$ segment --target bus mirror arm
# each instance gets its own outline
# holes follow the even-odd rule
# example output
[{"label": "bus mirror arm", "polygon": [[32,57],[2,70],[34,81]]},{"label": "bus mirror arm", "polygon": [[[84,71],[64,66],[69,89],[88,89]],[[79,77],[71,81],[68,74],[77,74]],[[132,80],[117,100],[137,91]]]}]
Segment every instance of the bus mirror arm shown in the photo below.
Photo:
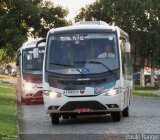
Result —
[{"label": "bus mirror arm", "polygon": [[46,42],[46,39],[44,38],[42,39],[38,41],[37,40],[36,47],[37,49],[38,47],[38,45],[43,42]]},{"label": "bus mirror arm", "polygon": [[45,38],[40,40],[38,42],[37,40],[36,46],[33,50],[33,54],[34,58],[38,58],[39,54],[39,52],[38,45],[43,42],[46,42],[46,39]]}]

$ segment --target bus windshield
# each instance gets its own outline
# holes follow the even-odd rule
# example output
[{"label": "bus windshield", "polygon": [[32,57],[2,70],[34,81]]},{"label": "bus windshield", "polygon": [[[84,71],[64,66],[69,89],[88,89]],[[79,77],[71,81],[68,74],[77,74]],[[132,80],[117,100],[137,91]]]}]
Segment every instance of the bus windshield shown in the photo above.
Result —
[{"label": "bus windshield", "polygon": [[42,73],[43,62],[44,54],[45,47],[40,47],[39,50],[39,54],[38,58],[34,58],[33,51],[34,48],[28,48],[24,50],[23,50],[22,54],[23,52],[22,64],[22,68],[24,73],[31,73],[36,71],[38,75],[38,71],[40,73]]},{"label": "bus windshield", "polygon": [[[82,74],[78,71],[86,71],[87,69],[87,74],[91,74],[102,73],[117,69],[119,68],[118,54],[117,39],[116,33],[80,33],[78,34],[66,34],[50,35],[49,38],[47,53],[48,54],[47,59],[47,67],[46,67],[48,71],[61,74]],[[65,67],[62,65],[73,65],[77,68]]]}]

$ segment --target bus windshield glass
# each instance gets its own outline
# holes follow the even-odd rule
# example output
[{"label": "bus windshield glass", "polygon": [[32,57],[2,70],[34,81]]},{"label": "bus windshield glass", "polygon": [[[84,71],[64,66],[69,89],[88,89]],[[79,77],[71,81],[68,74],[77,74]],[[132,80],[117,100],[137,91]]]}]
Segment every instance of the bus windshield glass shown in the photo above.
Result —
[{"label": "bus windshield glass", "polygon": [[23,50],[22,54],[23,52],[22,64],[22,68],[24,73],[26,73],[37,72],[42,73],[43,62],[45,47],[39,47],[39,51],[38,49],[39,53],[38,58],[34,58],[34,54],[33,56],[34,51],[32,50],[35,48],[28,48],[24,50]]},{"label": "bus windshield glass", "polygon": [[[85,70],[89,74],[94,74],[108,72],[119,68],[118,50],[117,43],[118,45],[116,33],[80,33],[78,34],[66,34],[50,35],[49,38],[47,53],[47,71],[48,71],[61,74],[81,74],[81,71]],[[71,65],[76,67],[77,68],[71,67],[66,67],[67,65]]]}]

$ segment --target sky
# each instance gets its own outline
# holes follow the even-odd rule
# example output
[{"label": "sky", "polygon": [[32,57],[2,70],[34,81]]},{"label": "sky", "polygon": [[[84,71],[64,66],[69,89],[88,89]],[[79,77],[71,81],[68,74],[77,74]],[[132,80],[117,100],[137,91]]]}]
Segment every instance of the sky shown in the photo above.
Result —
[{"label": "sky", "polygon": [[75,21],[73,20],[76,15],[77,13],[78,15],[79,10],[86,5],[90,4],[96,1],[97,0],[53,0],[53,1],[57,6],[57,4],[61,5],[65,8],[68,8],[69,12],[69,14],[66,19],[69,20],[73,21],[71,22]]},{"label": "sky", "polygon": [[[72,21],[74,24],[74,18],[81,8],[81,7],[85,7],[84,6],[92,3],[96,1],[97,0],[53,0],[54,4],[57,5],[59,4],[60,5],[64,7],[64,8],[68,8],[69,12],[68,17],[67,15],[66,19]],[[29,41],[33,41],[34,39],[29,37]]]}]

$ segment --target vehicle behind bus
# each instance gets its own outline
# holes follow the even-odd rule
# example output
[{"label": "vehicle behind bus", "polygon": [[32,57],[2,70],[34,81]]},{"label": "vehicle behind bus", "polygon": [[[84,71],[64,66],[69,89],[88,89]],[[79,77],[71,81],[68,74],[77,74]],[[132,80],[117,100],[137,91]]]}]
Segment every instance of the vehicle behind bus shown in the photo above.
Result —
[{"label": "vehicle behind bus", "polygon": [[[113,117],[113,121],[120,121],[121,115],[125,117],[129,117],[129,111],[130,99],[132,91],[132,73],[131,60],[129,38],[127,34],[123,30],[116,26],[110,26],[104,22],[94,21],[96,22],[80,22],[72,26],[64,27],[55,29],[51,29],[48,33],[46,41],[46,51],[44,61],[43,72],[44,104],[46,113],[50,114],[51,118],[52,124],[58,124],[61,116],[65,119],[74,118],[80,115],[95,115],[109,114]],[[112,55],[108,55],[104,53],[107,45],[111,46]]]},{"label": "vehicle behind bus", "polygon": [[45,42],[41,43],[36,47],[36,45],[37,41],[34,41],[27,44],[26,44],[19,49],[17,55],[18,77],[17,75],[17,91],[19,96],[22,103],[28,104],[35,103],[35,102],[42,103],[43,101],[43,94],[42,79],[42,75],[43,61],[45,49]]}]

